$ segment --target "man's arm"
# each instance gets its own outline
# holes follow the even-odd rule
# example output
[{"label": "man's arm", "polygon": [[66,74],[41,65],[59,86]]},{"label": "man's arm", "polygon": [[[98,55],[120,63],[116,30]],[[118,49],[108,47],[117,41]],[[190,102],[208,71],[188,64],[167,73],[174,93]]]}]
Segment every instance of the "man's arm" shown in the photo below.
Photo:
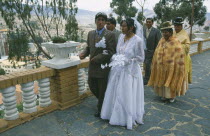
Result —
[{"label": "man's arm", "polygon": [[87,46],[82,53],[79,54],[80,59],[85,59],[85,57],[87,57],[90,53],[90,49],[89,38],[90,32],[88,33],[87,42]]},{"label": "man's arm", "polygon": [[155,43],[155,48],[156,48],[159,42],[162,37],[161,32],[157,29],[156,28],[156,32]]}]

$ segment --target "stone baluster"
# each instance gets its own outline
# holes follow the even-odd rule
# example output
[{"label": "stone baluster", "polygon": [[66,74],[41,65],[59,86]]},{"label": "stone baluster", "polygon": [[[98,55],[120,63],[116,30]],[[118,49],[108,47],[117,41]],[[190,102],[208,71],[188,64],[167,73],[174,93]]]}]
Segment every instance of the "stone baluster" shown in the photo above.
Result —
[{"label": "stone baluster", "polygon": [[21,89],[23,93],[22,95],[23,97],[23,112],[26,113],[32,113],[37,111],[36,100],[37,98],[34,92],[34,80],[33,82],[29,82],[27,83],[21,84]]},{"label": "stone baluster", "polygon": [[51,104],[50,93],[50,80],[49,78],[46,78],[38,80],[39,88],[39,97],[40,95],[39,100],[39,105],[42,107],[46,107],[50,105]]},{"label": "stone baluster", "polygon": [[198,49],[198,53],[202,53],[202,51],[203,41],[199,41],[197,51]]},{"label": "stone baluster", "polygon": [[7,120],[14,120],[18,118],[19,118],[19,114],[17,108],[16,97],[15,93],[17,92],[15,92],[16,90],[15,86],[11,86],[13,87],[9,87],[1,90],[3,98],[2,101],[3,99],[3,104],[5,108],[5,109],[4,113],[5,111],[4,119]]},{"label": "stone baluster", "polygon": [[85,73],[84,68],[80,69],[78,71],[78,85],[79,95],[83,94],[85,91],[85,75],[84,71]]},{"label": "stone baluster", "polygon": [[85,68],[85,91],[89,90],[88,79],[88,68]]}]

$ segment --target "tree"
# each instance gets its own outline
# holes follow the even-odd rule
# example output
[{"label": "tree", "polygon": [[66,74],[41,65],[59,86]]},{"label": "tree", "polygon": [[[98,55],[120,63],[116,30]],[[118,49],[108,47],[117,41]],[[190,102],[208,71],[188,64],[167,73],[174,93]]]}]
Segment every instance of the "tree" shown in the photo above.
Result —
[{"label": "tree", "polygon": [[6,73],[4,69],[0,68],[0,75],[5,75]]},{"label": "tree", "polygon": [[205,31],[209,31],[210,30],[210,26],[206,26],[203,28]]},{"label": "tree", "polygon": [[10,31],[8,34],[9,53],[8,58],[10,61],[11,59],[13,64],[15,67],[15,61],[20,61],[23,56],[24,58],[25,63],[27,61],[26,58],[28,51],[29,53],[29,48],[28,44],[29,42],[29,38],[28,34],[25,31],[17,29],[14,31]]},{"label": "tree", "polygon": [[119,24],[123,18],[131,17],[135,17],[135,16],[137,12],[138,11],[136,7],[134,7],[132,3],[136,0],[112,0],[112,3],[111,1],[110,6],[117,15],[118,15],[117,20]]},{"label": "tree", "polygon": [[69,15],[67,19],[67,22],[65,26],[65,35],[68,40],[78,41],[78,36],[79,38],[78,31],[79,29],[77,21],[75,16],[76,16],[78,9],[75,4],[72,3],[70,6],[71,7],[69,11]]},{"label": "tree", "polygon": [[42,48],[40,43],[37,41],[36,37],[38,34],[38,32],[34,26],[32,22],[34,19],[34,16],[38,22],[47,36],[47,37],[51,39],[51,35],[50,30],[51,30],[53,25],[55,25],[56,33],[57,37],[59,34],[60,26],[64,25],[63,24],[62,21],[67,19],[72,8],[76,8],[75,4],[78,0],[25,0],[25,2],[22,1],[24,0],[0,0],[0,10],[1,14],[10,30],[14,30],[13,29],[15,25],[15,22],[21,22],[25,28],[28,34],[33,40],[34,42],[37,46],[38,50],[44,53],[44,54],[47,58],[51,58]]},{"label": "tree", "polygon": [[78,36],[79,38],[78,33],[78,24],[74,15],[70,16],[72,17],[69,17],[65,26],[65,32],[66,30],[65,35],[65,37],[69,40],[78,41]]},{"label": "tree", "polygon": [[138,14],[137,19],[142,25],[143,23],[143,22],[146,18],[144,15],[144,6],[147,0],[136,0],[136,3],[140,6],[141,10]]},{"label": "tree", "polygon": [[[196,24],[200,26],[201,26],[204,24],[205,20],[206,8],[203,4],[203,1],[205,0],[160,0],[159,3],[156,4],[154,8],[154,10],[157,16],[156,16],[158,24],[159,24],[163,22],[172,20],[176,18],[177,16],[181,17],[185,20],[189,22],[187,23],[191,25],[191,27]],[[192,15],[193,11],[195,13]]]}]

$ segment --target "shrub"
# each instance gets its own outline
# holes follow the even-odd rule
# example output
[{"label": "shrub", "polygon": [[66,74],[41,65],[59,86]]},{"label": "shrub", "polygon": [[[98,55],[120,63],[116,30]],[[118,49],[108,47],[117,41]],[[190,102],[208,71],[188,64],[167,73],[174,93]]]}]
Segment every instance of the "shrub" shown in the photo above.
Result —
[{"label": "shrub", "polygon": [[68,40],[66,38],[57,36],[55,37],[53,37],[52,40],[53,43],[64,43]]}]

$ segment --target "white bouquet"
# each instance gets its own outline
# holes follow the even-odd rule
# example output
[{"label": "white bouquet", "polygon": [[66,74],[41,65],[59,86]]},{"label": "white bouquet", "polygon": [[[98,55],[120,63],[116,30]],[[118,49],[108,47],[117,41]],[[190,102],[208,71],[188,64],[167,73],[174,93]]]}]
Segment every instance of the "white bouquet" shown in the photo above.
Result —
[{"label": "white bouquet", "polygon": [[106,41],[104,37],[99,41],[99,42],[95,44],[95,47],[100,48],[101,47],[102,48],[106,48],[106,42],[105,44]]},{"label": "white bouquet", "polygon": [[109,64],[104,64],[106,65],[101,64],[101,68],[103,69],[107,67],[113,67],[120,66],[124,66],[128,64],[129,64],[129,60],[124,56],[126,55],[120,54],[116,54],[112,56],[111,63]]}]

